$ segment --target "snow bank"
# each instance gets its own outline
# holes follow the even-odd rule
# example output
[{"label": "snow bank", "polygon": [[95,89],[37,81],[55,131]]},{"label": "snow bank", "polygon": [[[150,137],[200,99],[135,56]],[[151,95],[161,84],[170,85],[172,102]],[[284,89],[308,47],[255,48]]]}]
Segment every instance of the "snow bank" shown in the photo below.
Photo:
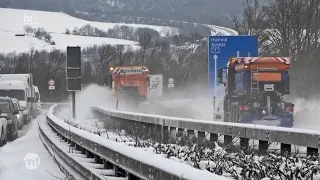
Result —
[{"label": "snow bank", "polygon": [[52,114],[54,106],[52,106],[47,113],[47,117],[51,119],[55,123],[61,127],[74,133],[80,136],[87,138],[96,143],[104,146],[114,151],[118,152],[127,156],[135,160],[140,161],[151,166],[160,168],[165,171],[187,179],[213,179],[213,178],[218,180],[227,179],[224,177],[218,176],[206,171],[197,170],[189,166],[153,155],[136,148],[127,146],[123,144],[115,142],[93,134],[83,130],[70,126],[62,121]]}]

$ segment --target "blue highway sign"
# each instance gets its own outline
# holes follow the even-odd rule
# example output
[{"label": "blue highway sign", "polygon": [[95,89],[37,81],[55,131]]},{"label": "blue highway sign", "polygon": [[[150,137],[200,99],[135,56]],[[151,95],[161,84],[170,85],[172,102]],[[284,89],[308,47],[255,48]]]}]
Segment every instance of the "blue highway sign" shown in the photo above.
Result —
[{"label": "blue highway sign", "polygon": [[[209,36],[208,39],[208,73],[210,92],[213,92],[215,84],[215,57],[217,60],[217,72],[221,68],[225,67],[230,57],[237,57],[238,54],[241,57],[251,57],[258,56],[258,40],[257,36]],[[219,83],[217,85],[219,88]]]}]

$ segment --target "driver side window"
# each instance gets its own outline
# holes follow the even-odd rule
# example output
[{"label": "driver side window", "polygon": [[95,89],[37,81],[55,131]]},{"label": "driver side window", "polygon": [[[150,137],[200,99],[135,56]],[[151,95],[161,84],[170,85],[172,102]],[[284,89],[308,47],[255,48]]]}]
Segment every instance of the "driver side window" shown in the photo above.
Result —
[{"label": "driver side window", "polygon": [[219,83],[225,84],[226,83],[227,75],[227,69],[225,68],[221,68],[223,69],[219,69],[218,75],[218,79]]},{"label": "driver side window", "polygon": [[13,103],[13,110],[16,111],[18,110],[19,112],[19,107],[17,103]]}]

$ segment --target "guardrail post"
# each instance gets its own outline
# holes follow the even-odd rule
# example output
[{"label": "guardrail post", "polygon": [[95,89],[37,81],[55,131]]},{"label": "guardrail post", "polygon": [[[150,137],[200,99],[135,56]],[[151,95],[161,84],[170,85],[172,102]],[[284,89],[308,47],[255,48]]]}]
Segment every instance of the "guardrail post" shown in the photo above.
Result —
[{"label": "guardrail post", "polygon": [[268,148],[268,141],[265,141],[259,140],[259,150],[260,154],[267,154]]},{"label": "guardrail post", "polygon": [[150,138],[157,136],[156,135],[156,131],[155,133],[156,129],[156,126],[158,125],[152,124],[147,124],[150,125]]},{"label": "guardrail post", "polygon": [[164,144],[168,144],[169,140],[169,127],[167,126],[163,126],[163,142]]},{"label": "guardrail post", "polygon": [[135,133],[136,125],[134,121],[125,120],[121,120],[123,121],[123,126],[126,131],[131,135],[135,135]]},{"label": "guardrail post", "polygon": [[139,178],[132,174],[128,174],[128,180],[139,180]]},{"label": "guardrail post", "polygon": [[162,129],[162,126],[160,125],[156,125],[156,141],[160,143],[162,135],[161,133]]},{"label": "guardrail post", "polygon": [[176,139],[176,128],[174,127],[170,127],[170,138],[172,142]]},{"label": "guardrail post", "polygon": [[224,135],[224,145],[227,146],[232,144],[232,136],[226,135]]},{"label": "guardrail post", "polygon": [[287,144],[281,143],[281,154],[282,156],[285,155],[286,151],[287,152],[289,156],[291,153],[291,144]]},{"label": "guardrail post", "polygon": [[94,155],[95,163],[100,164],[102,164],[103,163],[101,158],[97,155]]},{"label": "guardrail post", "polygon": [[205,137],[205,132],[198,131],[198,138],[200,139],[204,139]]},{"label": "guardrail post", "polygon": [[317,148],[307,147],[307,156],[317,155],[315,154],[320,153],[320,149],[318,150]]},{"label": "guardrail post", "polygon": [[77,144],[75,144],[75,149],[79,151],[81,151],[81,149],[82,147]]},{"label": "guardrail post", "polygon": [[114,168],[112,163],[111,163],[108,161],[104,159],[103,160],[104,169],[113,169]]},{"label": "guardrail post", "polygon": [[93,155],[90,151],[86,150],[85,153],[87,158],[92,158],[93,156]]},{"label": "guardrail post", "polygon": [[117,130],[118,128],[121,132],[122,129],[126,131],[126,132],[130,132],[128,130],[129,127],[127,123],[125,122],[128,120],[123,119],[119,119],[117,122]]},{"label": "guardrail post", "polygon": [[115,177],[125,177],[126,176],[126,172],[121,168],[117,166],[115,166]]},{"label": "guardrail post", "polygon": [[86,154],[86,150],[83,148],[81,148],[81,154]]},{"label": "guardrail post", "polygon": [[137,128],[139,136],[140,137],[142,137],[144,135],[143,131],[143,127],[141,122],[137,122]]},{"label": "guardrail post", "polygon": [[194,136],[194,130],[187,130],[188,138],[190,141]]},{"label": "guardrail post", "polygon": [[186,131],[182,128],[178,128],[178,133],[177,137],[180,137],[177,139],[182,139],[178,142],[182,145],[185,145],[185,141],[183,140],[184,138],[184,131]]},{"label": "guardrail post", "polygon": [[144,130],[145,134],[146,139],[150,139],[152,136],[152,124],[147,123],[143,123],[145,127],[145,132]]},{"label": "guardrail post", "polygon": [[212,133],[210,133],[210,140],[213,144],[213,142],[217,142],[218,144],[218,134]]},{"label": "guardrail post", "polygon": [[248,154],[249,150],[249,138],[240,138],[240,147],[242,151],[246,154]]}]

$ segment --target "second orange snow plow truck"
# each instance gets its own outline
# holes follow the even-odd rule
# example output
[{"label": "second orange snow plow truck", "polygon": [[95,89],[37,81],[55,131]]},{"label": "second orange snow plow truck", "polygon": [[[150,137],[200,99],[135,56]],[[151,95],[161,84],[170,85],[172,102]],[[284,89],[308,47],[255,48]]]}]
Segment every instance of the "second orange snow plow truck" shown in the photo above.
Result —
[{"label": "second orange snow plow truck", "polygon": [[147,98],[149,83],[149,79],[148,77],[149,73],[149,69],[144,66],[121,66],[119,67],[110,67],[111,75],[108,81],[109,87],[111,87],[112,93],[114,96],[119,97],[121,96],[137,100],[146,100]]},{"label": "second orange snow plow truck", "polygon": [[226,86],[226,90],[224,100],[224,121],[247,123],[251,123],[254,121],[265,120],[269,121],[278,120],[280,126],[287,127],[292,127],[294,119],[293,116],[294,104],[283,101],[283,96],[291,94],[289,85],[290,77],[288,71],[290,67],[290,58],[286,57],[240,57],[238,58],[230,58],[226,68],[220,69],[218,73],[218,81]]}]

